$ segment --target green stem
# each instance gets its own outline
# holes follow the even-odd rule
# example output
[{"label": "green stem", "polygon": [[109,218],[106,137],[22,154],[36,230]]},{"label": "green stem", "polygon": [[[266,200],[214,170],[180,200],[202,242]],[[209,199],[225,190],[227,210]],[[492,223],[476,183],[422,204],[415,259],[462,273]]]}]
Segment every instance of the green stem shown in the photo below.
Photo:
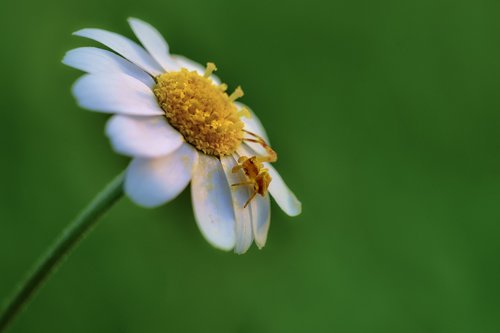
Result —
[{"label": "green stem", "polygon": [[0,332],[3,332],[30,299],[31,297],[44,282],[51,273],[85,234],[95,225],[99,218],[123,196],[123,187],[124,173],[122,172],[101,191],[88,205],[66,228],[45,253],[30,272],[7,303],[0,315]]}]

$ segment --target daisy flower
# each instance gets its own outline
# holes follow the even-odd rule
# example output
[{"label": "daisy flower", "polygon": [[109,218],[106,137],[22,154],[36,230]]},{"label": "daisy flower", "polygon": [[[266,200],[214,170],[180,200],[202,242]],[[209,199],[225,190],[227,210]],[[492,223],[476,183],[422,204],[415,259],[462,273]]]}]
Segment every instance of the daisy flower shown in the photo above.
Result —
[{"label": "daisy flower", "polygon": [[132,158],[126,173],[124,191],[133,202],[143,207],[155,207],[173,200],[191,183],[191,192],[195,218],[201,232],[208,242],[220,249],[245,253],[254,241],[260,249],[265,245],[270,222],[270,194],[285,213],[293,217],[301,213],[301,204],[287,186],[280,175],[270,164],[277,159],[277,155],[269,145],[269,139],[260,121],[248,107],[235,101],[244,95],[240,87],[231,93],[226,93],[227,87],[212,73],[217,69],[211,62],[205,67],[182,56],[170,54],[168,44],[158,31],[146,22],[132,18],[127,20],[141,45],[119,34],[99,29],[85,29],[75,32],[74,35],[94,40],[110,49],[111,51],[93,47],[82,47],[68,51],[63,60],[64,64],[86,72],[73,86],[73,94],[81,107],[94,111],[114,114],[107,123],[106,132],[115,151]]}]

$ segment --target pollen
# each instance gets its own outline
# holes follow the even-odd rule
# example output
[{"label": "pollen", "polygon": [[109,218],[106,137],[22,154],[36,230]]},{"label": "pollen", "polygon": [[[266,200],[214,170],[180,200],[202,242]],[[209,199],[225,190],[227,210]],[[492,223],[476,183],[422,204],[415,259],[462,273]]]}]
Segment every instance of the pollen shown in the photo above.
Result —
[{"label": "pollen", "polygon": [[200,75],[195,71],[190,71],[184,68],[179,71],[164,73],[156,77],[156,84],[153,89],[160,106],[164,111],[168,122],[182,134],[187,142],[203,153],[219,157],[232,154],[241,143],[243,139],[243,123],[240,119],[244,112],[238,110],[233,102],[244,94],[239,86],[230,96],[226,92],[227,86],[223,84],[218,85],[209,77],[216,68],[213,63],[208,63],[204,75]]}]

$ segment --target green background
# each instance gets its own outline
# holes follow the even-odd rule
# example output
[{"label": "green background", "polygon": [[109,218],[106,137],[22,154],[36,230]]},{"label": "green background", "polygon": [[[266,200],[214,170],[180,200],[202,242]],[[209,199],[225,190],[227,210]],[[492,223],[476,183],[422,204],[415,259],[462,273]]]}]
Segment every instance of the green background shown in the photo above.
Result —
[{"label": "green background", "polygon": [[217,251],[204,240],[194,222],[188,189],[176,201],[154,210],[143,209],[124,199],[109,213],[49,281],[10,330],[14,332],[500,332],[500,98],[500,2],[492,0],[453,0],[377,1],[369,0],[247,1],[197,0],[167,1],[93,0],[79,1],[2,1],[0,5],[0,122],[0,300],[4,298],[40,254],[81,207],[114,176],[126,167],[128,160],[112,152],[103,130],[107,116],[78,109],[69,89],[80,73],[61,64],[65,50],[94,43],[70,35],[83,27],[104,28],[133,37],[125,19],[133,15],[152,23],[165,35],[173,51],[203,63],[213,60],[219,67],[218,75],[233,88],[240,83],[247,94],[242,100],[259,114],[280,157],[276,166],[303,204],[303,214],[290,219],[273,204],[272,222],[267,245],[261,252],[254,246],[243,256]]}]

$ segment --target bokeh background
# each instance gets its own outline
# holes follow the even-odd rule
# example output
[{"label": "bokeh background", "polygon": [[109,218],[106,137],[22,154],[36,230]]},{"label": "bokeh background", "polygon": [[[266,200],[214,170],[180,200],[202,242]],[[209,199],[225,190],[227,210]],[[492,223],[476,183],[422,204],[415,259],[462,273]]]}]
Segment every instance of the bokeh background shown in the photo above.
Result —
[{"label": "bokeh background", "polygon": [[363,0],[253,1],[193,0],[133,1],[129,0],[43,1],[1,1],[0,6],[0,121],[1,174],[0,197],[0,299],[4,299],[30,266],[80,208],[129,162],[112,152],[103,130],[107,116],[78,109],[69,89],[80,73],[60,64],[66,50],[93,43],[70,35],[84,26],[104,28],[133,37],[125,19],[133,15],[154,24],[168,39],[172,51],[202,62],[213,61],[220,67],[218,73],[232,88],[241,83],[247,95],[242,99],[259,114],[280,157],[276,166],[303,203],[303,215],[289,219],[274,204],[268,244],[261,252],[254,247],[242,257],[212,249],[196,228],[188,190],[170,204],[149,211],[123,199],[72,254],[13,325],[10,332],[458,332],[500,332],[500,95],[500,3],[495,0]]}]

